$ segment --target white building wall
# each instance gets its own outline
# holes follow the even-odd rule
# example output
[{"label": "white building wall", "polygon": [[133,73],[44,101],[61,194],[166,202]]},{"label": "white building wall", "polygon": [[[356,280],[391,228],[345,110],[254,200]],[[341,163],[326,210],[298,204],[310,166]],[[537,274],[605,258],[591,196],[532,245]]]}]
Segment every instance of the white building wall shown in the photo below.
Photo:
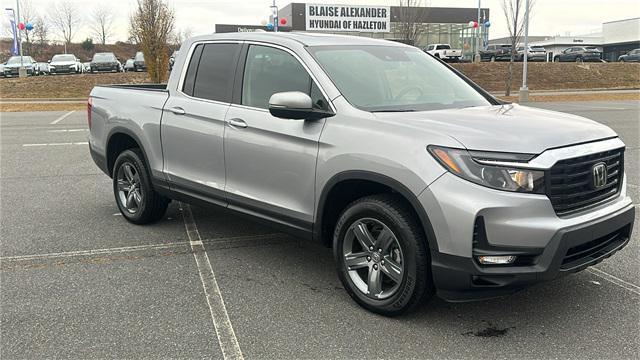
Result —
[{"label": "white building wall", "polygon": [[640,40],[640,18],[634,18],[632,19],[628,19],[604,23],[603,24],[603,44],[614,44],[630,42],[636,42]]}]

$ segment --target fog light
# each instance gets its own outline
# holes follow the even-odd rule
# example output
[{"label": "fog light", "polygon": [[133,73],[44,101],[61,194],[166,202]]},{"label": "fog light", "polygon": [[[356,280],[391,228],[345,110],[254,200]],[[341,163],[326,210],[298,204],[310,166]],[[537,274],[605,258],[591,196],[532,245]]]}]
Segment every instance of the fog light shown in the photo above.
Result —
[{"label": "fog light", "polygon": [[480,263],[486,265],[498,265],[511,264],[515,261],[517,257],[515,256],[478,256],[477,258]]}]

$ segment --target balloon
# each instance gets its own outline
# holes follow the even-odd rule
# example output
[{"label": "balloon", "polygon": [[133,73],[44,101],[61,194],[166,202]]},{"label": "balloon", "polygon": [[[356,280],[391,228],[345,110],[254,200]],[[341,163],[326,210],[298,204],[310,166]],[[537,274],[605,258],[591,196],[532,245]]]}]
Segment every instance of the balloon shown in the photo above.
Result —
[{"label": "balloon", "polygon": [[25,27],[26,29],[26,30],[30,31],[33,30],[34,26],[30,23],[27,23]]},{"label": "balloon", "polygon": [[274,28],[274,27],[273,23],[268,23],[266,26],[268,30],[273,30]]},{"label": "balloon", "polygon": [[491,25],[490,21],[487,20],[484,24],[485,27],[490,27]]},{"label": "balloon", "polygon": [[473,24],[473,28],[478,28],[478,22],[474,21]]},{"label": "balloon", "polygon": [[267,24],[267,20],[263,19],[261,22],[262,27],[263,26],[266,26]]},{"label": "balloon", "polygon": [[474,23],[476,23],[474,21],[470,21],[468,24],[469,27],[474,27]]},{"label": "balloon", "polygon": [[281,18],[279,22],[281,23],[279,24],[283,26],[287,24],[287,19],[285,18]]},{"label": "balloon", "polygon": [[25,28],[25,24],[21,22],[18,24],[18,29],[20,30],[24,30]]}]

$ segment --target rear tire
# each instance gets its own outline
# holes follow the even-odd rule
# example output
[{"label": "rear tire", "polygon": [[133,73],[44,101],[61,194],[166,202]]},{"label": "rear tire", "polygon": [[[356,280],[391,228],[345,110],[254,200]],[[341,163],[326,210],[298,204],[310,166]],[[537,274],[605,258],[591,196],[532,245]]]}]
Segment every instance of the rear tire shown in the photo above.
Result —
[{"label": "rear tire", "polygon": [[115,162],[112,175],[114,195],[119,209],[124,218],[130,222],[138,225],[152,223],[159,220],[164,216],[170,200],[162,196],[154,191],[147,168],[144,162],[144,158],[140,149],[135,148],[123,151],[117,158]]},{"label": "rear tire", "polygon": [[333,249],[338,275],[348,294],[361,306],[373,312],[388,316],[396,316],[413,309],[434,295],[434,290],[431,274],[429,250],[417,217],[411,208],[399,196],[392,194],[383,194],[364,197],[351,203],[341,215],[334,230]]}]

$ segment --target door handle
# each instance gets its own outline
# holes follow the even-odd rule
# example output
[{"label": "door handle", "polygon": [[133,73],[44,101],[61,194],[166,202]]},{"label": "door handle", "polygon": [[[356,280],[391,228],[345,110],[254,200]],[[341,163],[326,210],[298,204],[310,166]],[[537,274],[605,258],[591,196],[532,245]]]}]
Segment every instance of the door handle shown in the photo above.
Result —
[{"label": "door handle", "polygon": [[236,118],[232,118],[234,119],[229,119],[228,122],[230,126],[238,128],[247,128],[248,126],[246,122],[244,120]]},{"label": "door handle", "polygon": [[166,109],[172,112],[173,114],[178,115],[185,115],[186,113],[186,112],[183,108],[179,107],[173,107],[168,109]]}]

